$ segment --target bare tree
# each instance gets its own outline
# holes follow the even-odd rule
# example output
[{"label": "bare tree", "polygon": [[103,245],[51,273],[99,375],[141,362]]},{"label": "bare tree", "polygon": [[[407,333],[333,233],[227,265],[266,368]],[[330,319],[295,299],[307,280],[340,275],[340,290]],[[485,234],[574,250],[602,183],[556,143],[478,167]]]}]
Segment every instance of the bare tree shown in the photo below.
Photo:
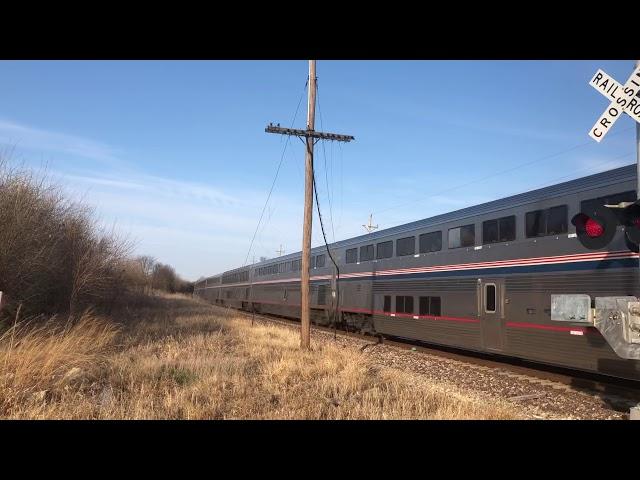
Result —
[{"label": "bare tree", "polygon": [[157,262],[155,258],[147,255],[139,256],[138,255],[137,260],[141,266],[143,274],[146,277],[145,290],[148,294],[151,291],[153,278],[152,278],[154,267]]}]

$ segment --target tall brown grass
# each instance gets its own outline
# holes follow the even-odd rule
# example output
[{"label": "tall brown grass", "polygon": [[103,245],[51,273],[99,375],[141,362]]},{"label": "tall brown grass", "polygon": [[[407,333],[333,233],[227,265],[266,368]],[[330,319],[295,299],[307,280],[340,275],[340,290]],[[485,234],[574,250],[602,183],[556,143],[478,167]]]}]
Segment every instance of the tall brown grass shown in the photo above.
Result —
[{"label": "tall brown grass", "polygon": [[5,334],[0,340],[0,393],[1,417],[8,418],[176,419],[418,419],[517,418],[517,413],[507,405],[473,396],[450,385],[429,382],[417,374],[381,366],[356,347],[345,347],[328,340],[314,339],[312,351],[300,351],[298,332],[285,327],[268,324],[254,324],[227,311],[183,297],[165,296],[158,305],[146,304],[128,312],[120,332],[90,316],[74,326],[54,331],[44,327],[33,329],[26,327]]},{"label": "tall brown grass", "polygon": [[76,393],[83,384],[92,379],[99,378],[107,360],[108,347],[111,346],[118,330],[112,323],[101,320],[89,313],[85,313],[75,322],[58,323],[54,317],[45,323],[33,323],[27,322],[17,323],[0,335],[0,416],[38,418],[49,402],[61,402],[71,394]]}]

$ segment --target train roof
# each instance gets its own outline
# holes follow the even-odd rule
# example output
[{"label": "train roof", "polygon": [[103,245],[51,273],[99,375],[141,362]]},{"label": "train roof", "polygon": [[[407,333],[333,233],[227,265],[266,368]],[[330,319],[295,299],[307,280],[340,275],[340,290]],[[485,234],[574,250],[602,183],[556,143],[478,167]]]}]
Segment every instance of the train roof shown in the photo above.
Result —
[{"label": "train roof", "polygon": [[[636,179],[636,165],[632,164],[618,168],[518,194],[431,217],[346,239],[328,245],[332,249],[340,248],[365,241],[375,241],[387,237],[448,222],[457,221],[473,216],[487,214],[497,211],[543,200],[622,182]],[[252,267],[267,265],[295,259],[300,257],[300,251],[224,272],[228,273]],[[312,248],[312,254],[318,254],[325,250],[325,245]]]},{"label": "train roof", "polygon": [[330,246],[336,248],[367,240],[376,240],[388,236],[400,234],[408,231],[463,219],[473,216],[487,214],[497,211],[569,194],[622,182],[636,179],[636,164],[630,165],[599,173],[538,189],[461,209],[420,220],[340,241]]}]

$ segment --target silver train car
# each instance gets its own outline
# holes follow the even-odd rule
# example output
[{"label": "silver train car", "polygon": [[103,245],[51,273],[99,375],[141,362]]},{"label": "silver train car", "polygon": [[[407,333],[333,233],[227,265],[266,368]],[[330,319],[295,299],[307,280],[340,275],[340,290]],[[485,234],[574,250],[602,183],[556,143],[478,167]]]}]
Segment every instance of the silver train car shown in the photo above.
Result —
[{"label": "silver train car", "polygon": [[[329,248],[339,268],[339,276],[324,246],[312,248],[311,275],[312,322],[328,325],[336,311],[341,323],[364,332],[499,355],[622,378],[640,380],[640,361],[620,358],[596,328],[555,322],[550,319],[552,294],[586,294],[594,296],[639,295],[638,253],[630,250],[619,227],[612,242],[600,250],[587,250],[578,240],[570,219],[590,205],[636,200],[636,166],[624,167],[333,243]],[[294,318],[300,318],[300,276],[301,256],[299,252],[222,273],[197,282],[194,295],[215,304]]]}]

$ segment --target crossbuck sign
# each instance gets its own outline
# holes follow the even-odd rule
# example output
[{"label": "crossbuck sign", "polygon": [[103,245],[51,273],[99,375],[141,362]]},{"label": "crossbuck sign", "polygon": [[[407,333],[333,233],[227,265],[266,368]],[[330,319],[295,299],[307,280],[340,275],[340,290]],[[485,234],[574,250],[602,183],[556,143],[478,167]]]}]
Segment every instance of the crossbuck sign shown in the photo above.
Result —
[{"label": "crossbuck sign", "polygon": [[640,66],[637,66],[627,81],[623,86],[610,76],[600,69],[596,73],[589,84],[606,97],[612,100],[609,106],[594,125],[589,133],[591,137],[599,143],[624,111],[636,121],[640,123],[640,100],[636,96],[640,88]]}]

